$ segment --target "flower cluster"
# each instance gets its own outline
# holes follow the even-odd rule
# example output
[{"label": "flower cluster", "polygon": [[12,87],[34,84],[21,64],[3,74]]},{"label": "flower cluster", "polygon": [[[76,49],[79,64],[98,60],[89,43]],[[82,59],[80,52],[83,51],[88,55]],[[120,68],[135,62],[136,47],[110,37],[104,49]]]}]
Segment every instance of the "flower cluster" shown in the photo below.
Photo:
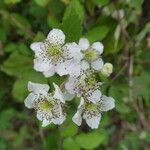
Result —
[{"label": "flower cluster", "polygon": [[33,108],[37,113],[37,118],[42,122],[42,126],[46,126],[51,123],[58,124],[62,124],[66,118],[66,114],[65,109],[66,101],[71,100],[76,96],[80,97],[80,103],[75,114],[72,119],[79,127],[82,123],[82,119],[84,119],[89,127],[94,128],[98,128],[100,121],[102,112],[107,111],[115,107],[115,102],[112,97],[108,97],[102,94],[101,90],[102,82],[97,80],[96,74],[99,73],[107,77],[112,73],[113,68],[112,64],[103,62],[101,54],[103,53],[104,46],[100,42],[96,42],[90,45],[90,42],[85,38],[81,38],[78,44],[74,42],[65,43],[65,36],[63,32],[59,29],[52,29],[49,33],[46,39],[42,42],[36,42],[30,45],[35,54],[34,65],[35,70],[43,73],[45,77],[50,77],[56,74],[60,76],[66,75],[68,77],[67,81],[63,84],[65,88],[59,88],[59,86],[53,83],[55,90],[51,94],[49,91],[49,86],[46,84],[42,84],[30,82],[28,84],[28,89],[30,93],[25,100],[25,105],[28,109]]}]

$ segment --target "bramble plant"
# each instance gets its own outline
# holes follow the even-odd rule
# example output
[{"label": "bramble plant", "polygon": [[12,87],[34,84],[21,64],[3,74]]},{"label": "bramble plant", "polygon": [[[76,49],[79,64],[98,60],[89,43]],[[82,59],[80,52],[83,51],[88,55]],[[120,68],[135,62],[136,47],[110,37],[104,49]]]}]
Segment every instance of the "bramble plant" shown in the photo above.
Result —
[{"label": "bramble plant", "polygon": [[101,54],[103,53],[104,46],[99,42],[95,42],[90,46],[88,39],[84,38],[80,38],[79,44],[74,43],[76,42],[65,43],[65,34],[59,29],[52,29],[49,33],[46,39],[42,42],[36,42],[30,45],[35,54],[34,65],[34,69],[43,73],[45,77],[54,76],[56,72],[59,76],[67,75],[67,80],[63,83],[65,88],[61,89],[54,83],[55,90],[53,93],[49,93],[49,86],[46,84],[28,82],[28,88],[29,92],[31,92],[25,100],[25,106],[29,108],[34,108],[37,113],[37,118],[42,122],[42,126],[46,126],[52,123],[61,125],[65,121],[66,117],[65,102],[67,100],[72,100],[76,96],[80,97],[80,104],[78,107],[76,114],[72,118],[73,122],[80,126],[82,122],[82,118],[85,119],[89,127],[94,128],[98,128],[101,117],[101,113],[104,111],[107,111],[115,107],[115,102],[113,98],[102,95],[100,88],[104,83],[97,81],[95,74],[99,72],[108,77],[112,72],[112,64],[108,63],[104,64],[102,58]]}]

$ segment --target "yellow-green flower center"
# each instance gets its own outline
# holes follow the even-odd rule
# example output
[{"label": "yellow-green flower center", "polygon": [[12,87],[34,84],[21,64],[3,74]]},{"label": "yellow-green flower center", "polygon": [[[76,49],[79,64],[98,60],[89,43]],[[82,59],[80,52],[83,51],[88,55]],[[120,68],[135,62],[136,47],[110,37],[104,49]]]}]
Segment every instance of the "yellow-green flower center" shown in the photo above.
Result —
[{"label": "yellow-green flower center", "polygon": [[51,45],[53,46],[49,46],[48,51],[48,52],[50,55],[51,56],[57,56],[61,54],[61,46],[57,45]]},{"label": "yellow-green flower center", "polygon": [[97,110],[97,105],[92,103],[87,103],[85,106],[87,110]]},{"label": "yellow-green flower center", "polygon": [[86,51],[85,54],[85,59],[88,61],[93,61],[97,59],[98,57],[98,56],[97,52],[92,49],[90,49]]},{"label": "yellow-green flower center", "polygon": [[47,101],[43,102],[39,104],[40,109],[47,111],[47,110],[51,110],[53,108],[53,104],[51,102]]}]

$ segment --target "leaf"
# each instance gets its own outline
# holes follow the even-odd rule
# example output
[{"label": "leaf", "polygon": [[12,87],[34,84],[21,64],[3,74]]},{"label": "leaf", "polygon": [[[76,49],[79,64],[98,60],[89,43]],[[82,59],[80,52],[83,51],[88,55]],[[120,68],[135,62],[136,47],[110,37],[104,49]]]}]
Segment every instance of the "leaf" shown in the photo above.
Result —
[{"label": "leaf", "polygon": [[57,131],[59,130],[54,131],[56,132],[51,132],[47,137],[45,143],[44,150],[56,150],[56,149],[58,145],[57,146],[58,142],[58,139],[59,135]]},{"label": "leaf", "polygon": [[150,96],[149,87],[150,89],[150,79],[149,81],[150,72],[146,71],[143,71],[140,76],[137,76],[133,78],[134,85],[133,86],[134,95],[137,99],[138,96]]},{"label": "leaf", "polygon": [[84,17],[83,13],[83,9],[82,6],[78,0],[72,0],[70,4],[67,8],[64,15],[62,25],[60,27],[64,32],[66,36],[66,41],[69,42],[75,41],[77,42],[81,36],[82,31],[82,27],[81,23],[82,25],[83,15]]},{"label": "leaf", "polygon": [[63,143],[63,149],[66,150],[80,150],[80,148],[75,141],[75,140],[69,137],[70,138],[66,138]]},{"label": "leaf", "polygon": [[7,4],[16,4],[22,1],[20,0],[5,0],[3,1]]},{"label": "leaf", "polygon": [[24,99],[27,95],[27,85],[28,81],[37,82],[47,83],[47,79],[40,73],[37,72],[33,70],[33,61],[31,57],[23,55],[18,52],[14,52],[9,58],[7,61],[5,61],[1,68],[4,72],[11,76],[15,76],[19,78],[18,79],[15,83],[13,87],[12,93],[15,98],[20,101],[23,101]]},{"label": "leaf", "polygon": [[118,42],[115,40],[114,33],[112,34],[111,32],[105,39],[104,44],[105,50],[105,54],[114,54],[120,51],[123,46],[124,46],[123,39],[121,38],[118,39]]},{"label": "leaf", "polygon": [[109,2],[109,0],[94,0],[94,2],[98,5],[99,5],[103,6],[108,4]]},{"label": "leaf", "polygon": [[98,132],[91,132],[89,133],[82,133],[77,136],[76,136],[75,140],[80,147],[86,149],[94,149],[96,148],[106,140],[106,136],[107,136],[106,134],[102,134]]},{"label": "leaf", "polygon": [[46,6],[50,0],[34,0],[36,4],[42,7]]},{"label": "leaf", "polygon": [[69,136],[73,136],[78,132],[78,128],[75,124],[71,122],[69,125],[64,127],[65,128],[61,130],[61,136],[65,137]]},{"label": "leaf", "polygon": [[130,4],[128,4],[132,7],[137,8],[135,9],[140,9],[144,0],[130,0]]},{"label": "leaf", "polygon": [[32,70],[33,65],[33,61],[30,57],[22,55],[18,52],[15,52],[11,54],[9,58],[9,59],[6,60],[1,67],[1,70],[8,74],[8,75],[20,77],[21,78],[26,74],[30,73],[30,71],[34,72],[32,71],[33,69]]},{"label": "leaf", "polygon": [[9,130],[12,126],[11,119],[15,116],[16,116],[17,113],[14,109],[10,108],[8,109],[3,110],[0,114],[0,129],[1,131],[9,128]]},{"label": "leaf", "polygon": [[60,23],[56,17],[51,15],[49,15],[47,19],[48,25],[53,28],[57,28],[60,24]]},{"label": "leaf", "polygon": [[85,35],[85,37],[89,39],[90,42],[93,42],[103,40],[105,38],[109,31],[109,28],[106,26],[97,26],[99,27],[95,27],[88,31]]},{"label": "leaf", "polygon": [[121,84],[115,84],[115,85],[111,87],[110,92],[110,94],[115,100],[116,107],[114,108],[120,113],[129,113],[131,111],[129,106],[126,104],[124,100],[128,98],[128,89],[129,91],[128,87],[123,84],[119,83]]}]

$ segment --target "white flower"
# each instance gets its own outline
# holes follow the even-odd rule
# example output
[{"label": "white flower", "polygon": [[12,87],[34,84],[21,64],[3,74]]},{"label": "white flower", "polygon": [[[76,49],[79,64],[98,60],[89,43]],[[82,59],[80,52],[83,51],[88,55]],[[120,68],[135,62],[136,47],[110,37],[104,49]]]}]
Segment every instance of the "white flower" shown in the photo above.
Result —
[{"label": "white flower", "polygon": [[46,126],[51,123],[58,124],[62,124],[63,122],[66,118],[66,114],[64,111],[64,107],[66,98],[61,91],[58,86],[54,83],[55,90],[54,95],[53,95],[47,91],[49,91],[49,87],[47,84],[43,84],[28,82],[28,89],[30,92],[30,93],[27,98],[26,98],[24,102],[26,107],[30,109],[33,108],[36,110],[37,114],[37,118],[41,121],[42,121],[42,125],[43,127]]},{"label": "white flower", "polygon": [[49,77],[55,74],[56,73],[60,75],[60,76],[69,74],[70,72],[71,76],[76,71],[73,71],[77,68],[72,67],[70,67],[74,65],[74,62],[80,62],[80,61],[83,57],[83,56],[80,51],[80,47],[74,42],[65,44],[65,36],[63,32],[59,29],[54,29],[50,31],[47,37],[44,42],[36,42],[30,45],[31,49],[35,52],[34,67],[34,69],[37,71],[44,72],[42,73],[46,76],[44,77]]},{"label": "white flower", "polygon": [[105,76],[110,76],[110,75],[113,71],[113,65],[110,63],[105,63],[102,69],[101,68],[101,73]]},{"label": "white flower", "polygon": [[101,94],[101,90],[100,92],[99,87],[102,83],[101,82],[97,82],[96,78],[93,71],[91,70],[89,70],[85,72],[80,75],[81,76],[75,77],[69,77],[69,79],[68,81],[65,85],[66,90],[71,94],[77,94],[77,96],[82,97],[83,97],[94,103],[95,103],[100,100]]},{"label": "white flower", "polygon": [[79,42],[79,46],[80,46],[82,51],[84,55],[84,58],[89,65],[89,66],[95,70],[100,70],[103,66],[103,61],[101,57],[101,55],[103,52],[103,48],[104,48],[102,44],[103,43],[97,42],[94,43],[90,46],[89,40],[88,42],[88,39],[84,38],[81,38]]},{"label": "white flower", "polygon": [[110,110],[114,108],[115,106],[115,101],[112,97],[108,97],[104,95],[102,95],[99,101],[95,104],[88,101],[85,101],[82,97],[81,99],[80,106],[79,104],[78,109],[76,113],[73,117],[72,119],[74,123],[75,123],[79,126],[80,126],[82,122],[82,118],[85,119],[85,120],[89,127],[93,128],[91,129],[98,128],[101,118],[101,114],[102,112]]}]

